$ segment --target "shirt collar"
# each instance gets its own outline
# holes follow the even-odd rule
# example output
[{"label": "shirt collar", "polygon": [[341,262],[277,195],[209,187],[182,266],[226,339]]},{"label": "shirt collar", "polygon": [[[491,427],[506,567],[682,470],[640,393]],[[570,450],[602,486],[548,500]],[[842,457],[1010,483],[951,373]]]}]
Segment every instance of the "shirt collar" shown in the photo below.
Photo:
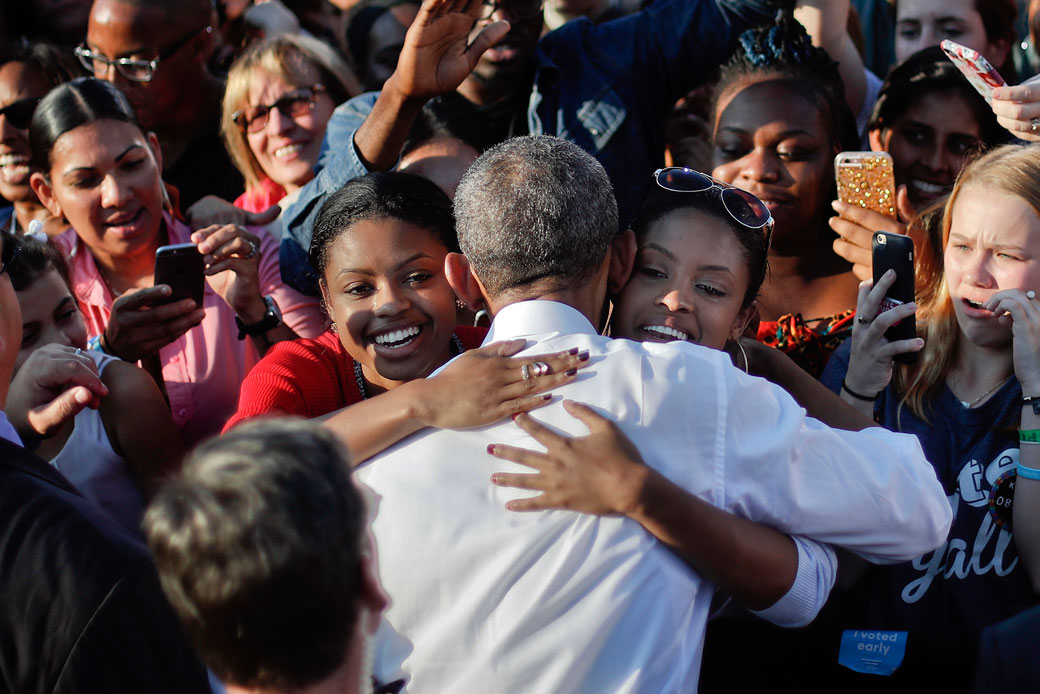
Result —
[{"label": "shirt collar", "polygon": [[497,313],[484,341],[485,345],[493,342],[532,336],[542,336],[553,333],[560,334],[598,334],[591,322],[580,311],[563,303],[547,300],[528,300],[507,305]]}]

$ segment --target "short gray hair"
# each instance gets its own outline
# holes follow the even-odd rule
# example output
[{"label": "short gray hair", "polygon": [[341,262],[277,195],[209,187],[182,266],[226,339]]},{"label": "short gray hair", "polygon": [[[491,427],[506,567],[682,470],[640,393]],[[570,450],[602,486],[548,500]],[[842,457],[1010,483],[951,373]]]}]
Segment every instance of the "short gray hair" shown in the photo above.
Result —
[{"label": "short gray hair", "polygon": [[455,199],[456,227],[461,248],[487,291],[494,295],[544,279],[555,280],[564,286],[576,286],[588,280],[599,267],[618,229],[617,206],[609,179],[601,164],[577,145],[553,136],[515,137],[488,150],[475,161],[460,182]]}]

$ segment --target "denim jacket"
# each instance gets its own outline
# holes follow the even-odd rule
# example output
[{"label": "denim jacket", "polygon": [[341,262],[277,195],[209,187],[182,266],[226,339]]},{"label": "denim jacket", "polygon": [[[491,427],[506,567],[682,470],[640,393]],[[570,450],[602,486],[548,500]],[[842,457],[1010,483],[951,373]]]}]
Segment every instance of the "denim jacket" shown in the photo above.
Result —
[{"label": "denim jacket", "polygon": [[[661,165],[665,146],[664,125],[667,114],[678,98],[711,78],[717,66],[731,54],[737,35],[752,24],[771,20],[778,8],[793,6],[795,0],[658,0],[641,12],[597,26],[585,19],[569,22],[540,40],[535,55],[536,69],[527,111],[528,133],[557,135],[578,144],[599,159],[613,183],[622,225],[632,220],[650,174]],[[379,93],[366,93],[338,107],[328,124],[316,177],[302,189],[296,203],[284,212],[287,230],[279,251],[284,281],[303,292],[317,294],[317,277],[306,259],[312,232],[324,195],[335,191],[354,178],[368,173],[353,144],[354,135],[371,110]]]}]

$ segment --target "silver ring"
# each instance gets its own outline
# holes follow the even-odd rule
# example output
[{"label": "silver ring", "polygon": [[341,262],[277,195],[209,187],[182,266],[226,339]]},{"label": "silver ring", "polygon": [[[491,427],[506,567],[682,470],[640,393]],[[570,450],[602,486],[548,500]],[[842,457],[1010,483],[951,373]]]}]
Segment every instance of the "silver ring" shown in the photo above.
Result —
[{"label": "silver ring", "polygon": [[1031,125],[1030,129],[1032,133],[1037,133],[1040,129],[1040,117],[1035,117],[1030,120]]},{"label": "silver ring", "polygon": [[81,348],[76,348],[74,354],[75,356],[79,356],[82,355],[83,351]]},{"label": "silver ring", "polygon": [[534,376],[537,377],[543,376],[549,374],[551,370],[550,366],[546,363],[542,361],[537,361],[531,364],[534,371]]},{"label": "silver ring", "polygon": [[245,239],[250,246],[250,252],[243,257],[246,259],[250,259],[256,256],[258,250],[258,246],[253,242],[247,239]]},{"label": "silver ring", "polygon": [[522,378],[524,382],[531,382],[531,373],[529,364],[524,364],[521,369]]},{"label": "silver ring", "polygon": [[1036,296],[1036,292],[1032,290],[1026,291],[1026,295],[1027,299],[1031,300],[1035,298]]},{"label": "silver ring", "polygon": [[857,316],[857,323],[862,324],[869,324],[874,320],[871,318],[867,318],[863,316]]}]

